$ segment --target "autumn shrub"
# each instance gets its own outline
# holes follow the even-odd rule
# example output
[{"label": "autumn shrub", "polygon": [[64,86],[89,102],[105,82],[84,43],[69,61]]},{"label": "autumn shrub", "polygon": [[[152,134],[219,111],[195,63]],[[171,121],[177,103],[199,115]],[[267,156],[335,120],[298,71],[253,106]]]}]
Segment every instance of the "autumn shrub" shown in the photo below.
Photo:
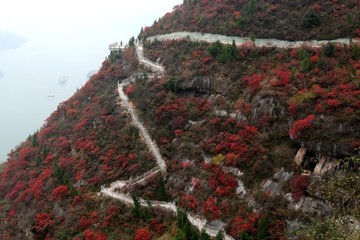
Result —
[{"label": "autumn shrub", "polygon": [[212,197],[209,197],[203,204],[201,210],[204,215],[209,219],[211,220],[215,220],[219,218],[221,216],[221,212],[218,206],[217,207],[216,199]]},{"label": "autumn shrub", "polygon": [[45,237],[50,228],[52,228],[53,227],[55,222],[54,221],[49,213],[40,213],[35,216],[35,222],[33,226],[32,227],[32,231],[35,235],[37,237],[41,237],[39,238]]},{"label": "autumn shrub", "polygon": [[137,229],[135,235],[134,240],[151,240],[151,233],[149,229],[147,228],[139,228],[141,229]]},{"label": "autumn shrub", "polygon": [[289,134],[292,138],[297,139],[299,136],[301,131],[302,131],[311,127],[313,122],[315,119],[315,115],[309,115],[305,118],[300,120],[295,121],[292,126],[290,130],[289,129]]},{"label": "autumn shrub", "polygon": [[58,201],[62,198],[67,197],[70,192],[67,185],[61,185],[57,187],[52,191],[52,197],[57,201]]},{"label": "autumn shrub", "polygon": [[307,188],[310,183],[310,177],[307,175],[302,175],[295,177],[290,183],[292,190],[292,196],[293,198],[296,202],[300,200],[304,195]]}]

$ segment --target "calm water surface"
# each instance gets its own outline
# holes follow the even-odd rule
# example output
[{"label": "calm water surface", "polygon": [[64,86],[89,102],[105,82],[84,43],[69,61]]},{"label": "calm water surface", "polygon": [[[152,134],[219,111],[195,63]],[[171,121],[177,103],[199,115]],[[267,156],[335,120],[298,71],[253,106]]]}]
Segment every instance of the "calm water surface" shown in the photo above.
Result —
[{"label": "calm water surface", "polygon": [[[93,70],[98,70],[108,53],[108,44],[121,39],[115,39],[114,33],[105,33],[99,34],[90,33],[79,36],[73,35],[52,34],[46,35],[27,36],[28,42],[19,48],[14,50],[10,50],[0,51],[0,72],[4,74],[0,79],[0,162],[6,161],[8,153],[43,125],[45,119],[57,108],[58,104],[62,102],[68,98],[87,81],[86,75]],[[65,85],[60,84],[59,79],[65,75],[69,78]],[[55,97],[51,100],[47,99],[50,93]]]}]

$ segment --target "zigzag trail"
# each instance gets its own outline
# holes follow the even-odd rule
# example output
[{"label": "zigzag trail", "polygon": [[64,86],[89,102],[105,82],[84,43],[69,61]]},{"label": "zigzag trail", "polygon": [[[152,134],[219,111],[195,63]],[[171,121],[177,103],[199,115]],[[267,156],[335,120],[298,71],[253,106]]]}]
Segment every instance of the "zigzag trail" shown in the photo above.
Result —
[{"label": "zigzag trail", "polygon": [[[133,200],[129,194],[122,193],[121,191],[139,183],[144,182],[149,178],[161,172],[161,173],[166,174],[166,165],[155,142],[151,138],[148,132],[139,119],[134,107],[129,100],[123,89],[125,86],[134,81],[135,77],[132,76],[118,84],[118,90],[121,101],[121,105],[130,113],[134,126],[138,128],[142,137],[156,160],[157,166],[142,175],[127,181],[116,181],[111,183],[109,187],[102,186],[99,194],[102,194],[119,200],[125,203],[133,205],[134,204]],[[188,213],[186,213],[189,221],[194,226],[200,231],[205,230],[210,236],[215,237],[219,231],[206,227],[207,220],[199,216]],[[136,51],[139,62],[147,67],[151,68],[152,70],[161,74],[165,70],[163,66],[155,63],[144,57],[142,45],[138,44],[136,46]],[[176,214],[177,212],[177,207],[175,203],[156,201],[147,201],[140,199],[139,201],[141,206],[146,207],[150,206],[169,210]],[[225,240],[235,240],[229,235],[225,234]]]},{"label": "zigzag trail", "polygon": [[[121,105],[128,111],[132,119],[132,123],[139,129],[140,133],[155,159],[158,166],[137,177],[126,181],[116,181],[111,183],[109,187],[102,186],[99,193],[119,200],[128,204],[135,204],[129,194],[122,193],[121,191],[129,188],[136,184],[146,182],[147,179],[159,173],[166,174],[166,164],[155,142],[151,138],[147,130],[141,122],[132,104],[122,88],[134,81],[135,77],[132,76],[118,84],[118,90],[121,101]],[[320,47],[328,43],[343,44],[360,43],[360,40],[341,39],[318,41],[300,41],[292,42],[274,39],[256,39],[253,41],[249,38],[234,37],[214,34],[205,34],[193,32],[176,32],[171,34],[157,35],[146,39],[150,41],[163,40],[185,39],[188,38],[193,41],[204,41],[209,43],[219,41],[225,44],[232,44],[234,39],[236,45],[251,45],[257,47],[297,48],[305,45],[312,47]],[[161,74],[165,71],[164,67],[144,57],[142,44],[137,44],[136,49],[137,57],[140,63],[156,72]],[[186,212],[189,221],[200,231],[205,230],[211,237],[215,237],[218,232],[206,226],[207,220],[201,217]],[[174,203],[157,201],[146,201],[140,198],[139,202],[142,207],[149,207],[149,206],[166,209],[171,211],[177,214],[177,208]],[[235,240],[234,238],[225,233],[225,240]]]}]

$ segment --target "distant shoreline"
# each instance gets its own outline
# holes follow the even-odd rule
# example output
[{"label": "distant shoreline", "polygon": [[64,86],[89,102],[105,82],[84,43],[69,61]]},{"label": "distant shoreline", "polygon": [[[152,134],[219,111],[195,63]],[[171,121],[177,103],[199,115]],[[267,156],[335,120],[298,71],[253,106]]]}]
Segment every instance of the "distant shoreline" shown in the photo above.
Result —
[{"label": "distant shoreline", "polygon": [[27,42],[27,40],[25,37],[17,35],[16,34],[0,30],[0,50],[7,50],[16,49],[18,48]]}]

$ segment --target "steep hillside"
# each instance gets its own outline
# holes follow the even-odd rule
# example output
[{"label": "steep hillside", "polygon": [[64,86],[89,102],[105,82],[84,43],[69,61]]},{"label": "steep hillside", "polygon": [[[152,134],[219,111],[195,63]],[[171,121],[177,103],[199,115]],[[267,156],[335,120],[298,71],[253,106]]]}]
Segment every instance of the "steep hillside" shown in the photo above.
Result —
[{"label": "steep hillside", "polygon": [[133,49],[129,49],[115,59],[111,58],[115,62],[105,61],[102,68],[73,97],[59,105],[57,110],[47,119],[47,123],[37,132],[31,136],[17,149],[10,154],[5,170],[1,169],[0,178],[0,216],[1,220],[0,229],[0,239],[133,239],[136,229],[152,226],[153,236],[160,236],[170,227],[167,215],[153,212],[146,212],[146,217],[135,218],[131,208],[127,208],[121,202],[99,197],[96,193],[100,191],[100,186],[118,179],[128,179],[148,170],[155,166],[155,162],[149,154],[145,144],[140,140],[138,132],[129,122],[128,117],[117,104],[118,100],[117,85],[118,80],[127,77],[137,69],[137,63]]},{"label": "steep hillside", "polygon": [[[217,239],[360,239],[360,183],[359,170],[360,126],[360,44],[351,42],[346,45],[327,43],[320,47],[305,45],[289,49],[276,47],[256,47],[252,44],[224,44],[219,41],[210,43],[193,41],[188,38],[178,40],[148,41],[135,45],[135,39],[131,39],[127,48],[110,54],[99,71],[71,98],[58,106],[57,110],[47,119],[46,124],[9,155],[8,162],[0,168],[0,239],[134,239],[138,240],[159,239],[191,240],[210,239],[209,234]],[[275,37],[281,39],[341,38],[355,36],[359,23],[356,1],[291,2],[283,1],[270,5],[263,1],[187,1],[140,35],[150,37],[156,34],[182,30],[243,35],[252,35],[245,29],[233,33],[243,21],[251,21],[262,11],[265,17],[273,16],[275,26],[281,17],[286,29],[299,25],[299,12],[311,9],[322,19],[320,26],[311,26],[304,32],[294,29],[278,31],[254,21],[254,29],[259,29],[257,37]],[[350,16],[343,21],[343,14],[337,13],[337,24],[344,27],[322,30],[327,21],[333,21],[329,12],[331,7],[347,10]],[[199,17],[199,10],[204,14],[214,14],[202,23],[190,20]],[[281,11],[280,16],[274,13],[287,7],[295,12]],[[234,20],[233,15],[237,17],[245,16],[243,20]]]},{"label": "steep hillside", "polygon": [[357,0],[326,0],[322,1],[304,0],[287,0],[277,1],[255,0],[184,0],[184,4],[176,7],[174,11],[166,15],[150,27],[144,28],[145,32],[142,36],[146,36],[181,31],[194,31],[206,33],[214,33],[235,36],[244,36],[258,38],[272,38],[288,40],[331,39],[347,37],[360,37],[360,2]]}]

